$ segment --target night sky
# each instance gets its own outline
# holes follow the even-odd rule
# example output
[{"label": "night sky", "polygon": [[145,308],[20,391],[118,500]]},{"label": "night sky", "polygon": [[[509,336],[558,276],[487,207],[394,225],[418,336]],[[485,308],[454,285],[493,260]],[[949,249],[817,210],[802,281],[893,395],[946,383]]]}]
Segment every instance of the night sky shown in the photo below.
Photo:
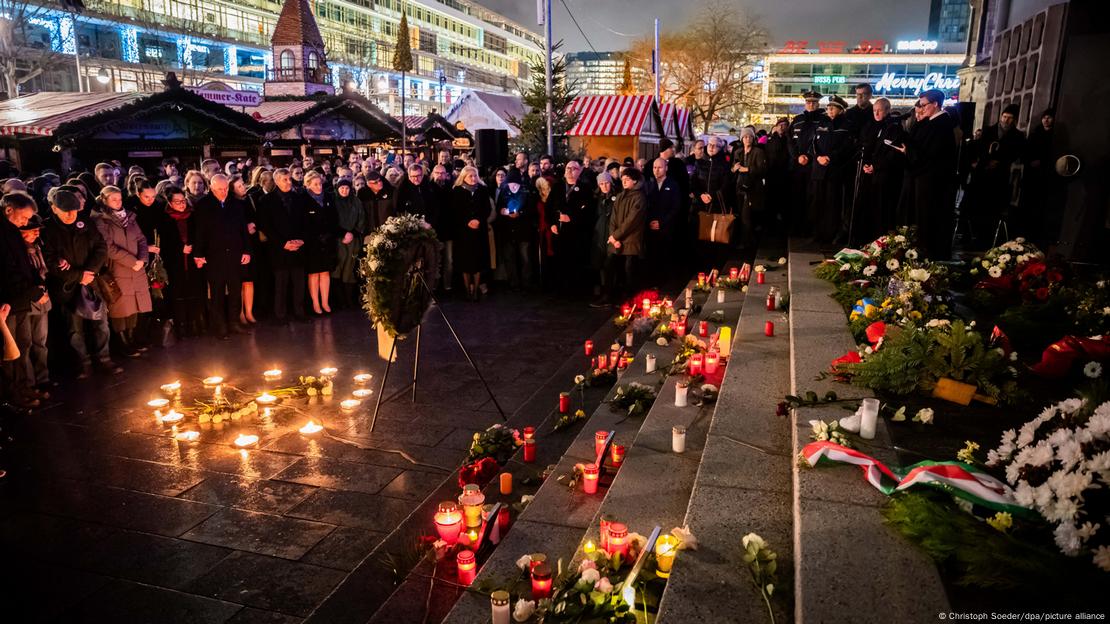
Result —
[{"label": "night sky", "polygon": [[[930,0],[901,0],[895,4],[876,0],[752,0],[736,4],[750,7],[762,16],[775,44],[780,45],[788,39],[806,39],[813,48],[818,40],[844,40],[850,48],[863,39],[895,40],[926,38]],[[660,17],[664,31],[671,24],[681,24],[689,8],[696,5],[695,0],[564,0],[597,51],[624,50],[637,37],[651,34],[653,18]],[[564,51],[590,50],[590,46],[576,28],[560,0],[552,0],[554,19],[554,40],[564,39]],[[481,3],[538,32],[535,0],[476,0]]]}]

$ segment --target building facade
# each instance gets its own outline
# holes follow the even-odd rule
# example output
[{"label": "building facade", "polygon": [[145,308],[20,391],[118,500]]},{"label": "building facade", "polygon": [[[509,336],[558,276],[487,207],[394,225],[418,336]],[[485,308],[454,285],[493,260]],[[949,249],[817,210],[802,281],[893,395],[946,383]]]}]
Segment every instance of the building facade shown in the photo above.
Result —
[{"label": "building facade", "polygon": [[968,0],[931,0],[928,33],[928,39],[943,44],[947,43],[964,44],[967,40],[970,26],[971,4]]},{"label": "building facade", "polygon": [[[576,52],[565,55],[568,83],[575,85],[580,95],[616,95],[620,92],[627,53],[623,52]],[[642,68],[631,66],[632,85],[641,84],[647,74]]]},{"label": "building facade", "polygon": [[[188,86],[217,81],[236,89],[260,91],[268,72],[275,68],[269,43],[283,3],[279,0],[85,0],[86,10],[78,16],[49,6],[28,5],[22,36],[25,45],[39,52],[53,53],[48,70],[21,85],[21,94],[41,90],[156,91],[166,71],[175,71]],[[354,88],[394,115],[400,113],[400,89],[407,91],[406,113],[423,115],[433,109],[444,110],[467,89],[511,94],[528,77],[530,62],[542,56],[542,37],[469,0],[314,0],[311,4],[329,60],[325,80],[337,89]],[[402,8],[407,13],[415,68],[400,85],[400,75],[390,70]]]}]

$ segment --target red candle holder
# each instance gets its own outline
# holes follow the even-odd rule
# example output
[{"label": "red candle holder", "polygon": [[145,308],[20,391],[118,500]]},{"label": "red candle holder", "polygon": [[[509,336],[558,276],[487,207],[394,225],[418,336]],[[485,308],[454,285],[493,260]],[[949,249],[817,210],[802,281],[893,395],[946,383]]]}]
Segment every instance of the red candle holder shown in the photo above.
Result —
[{"label": "red candle holder", "polygon": [[729,271],[729,276],[731,280],[738,280],[740,273],[739,267],[731,267]]},{"label": "red candle holder", "polygon": [[592,355],[594,350],[594,344],[592,340],[586,340],[584,344],[584,348],[585,354],[588,357]]},{"label": "red candle holder", "polygon": [[611,446],[611,459],[614,467],[619,467],[623,462],[625,455],[626,449],[624,445],[615,444]]},{"label": "red candle holder", "polygon": [[468,586],[475,580],[477,574],[475,553],[470,550],[462,550],[456,556],[458,584]]},{"label": "red candle holder", "polygon": [[523,447],[523,461],[526,463],[534,463],[536,456],[536,439],[525,439]]},{"label": "red candle holder", "polygon": [[765,331],[764,329],[765,336],[770,337],[774,337],[774,323],[771,321],[766,321],[765,326]]},{"label": "red candle holder", "polygon": [[764,284],[765,282],[765,272],[761,271],[756,273],[757,284]]},{"label": "red candle holder", "polygon": [[463,515],[454,502],[447,501],[439,503],[437,511],[434,516],[434,520],[439,537],[449,545],[454,545],[458,540],[463,524]]},{"label": "red candle holder", "polygon": [[708,321],[702,319],[699,323],[699,337],[708,337]]},{"label": "red candle holder", "polygon": [[608,514],[605,514],[601,516],[599,524],[599,540],[601,549],[608,553],[609,535],[609,526],[616,521],[614,517]]},{"label": "red candle holder", "polygon": [[620,357],[617,363],[618,370],[623,370],[627,368],[628,365],[631,360],[631,355],[625,355],[624,357]]},{"label": "red candle holder", "polygon": [[699,272],[697,276],[697,282],[698,286],[704,286],[706,282],[707,276],[705,272]]},{"label": "red candle holder", "polygon": [[772,290],[768,293],[765,306],[767,311],[775,311],[775,295],[773,287]]},{"label": "red candle holder", "polygon": [[674,329],[676,337],[685,337],[686,333],[686,321],[684,318],[680,318],[679,320],[674,323]]},{"label": "red candle holder", "polygon": [[616,553],[620,553],[623,559],[627,559],[629,552],[628,529],[626,524],[615,522],[608,525],[608,546],[607,551],[611,555]]},{"label": "red candle holder", "polygon": [[499,529],[503,535],[508,531],[511,520],[509,507],[503,506],[499,511],[497,520]]},{"label": "red candle holder", "polygon": [[718,353],[713,350],[705,355],[704,362],[704,370],[706,375],[713,375],[717,373],[719,367],[720,357]]},{"label": "red candle holder", "polygon": [[645,317],[650,314],[651,302],[651,298],[644,298],[641,302],[642,308],[642,312]]},{"label": "red candle holder", "polygon": [[552,574],[550,566],[545,562],[531,569],[532,593],[533,600],[541,600],[550,597],[552,586]]},{"label": "red candle holder", "polygon": [[570,396],[569,392],[560,392],[558,405],[560,414],[567,414],[570,410]]},{"label": "red candle holder", "polygon": [[702,354],[692,354],[688,360],[688,372],[691,377],[703,374],[704,359]]},{"label": "red candle holder", "polygon": [[608,431],[602,430],[595,431],[595,456],[599,455],[602,453],[608,438]]},{"label": "red candle holder", "polygon": [[621,310],[621,316],[627,318],[631,315],[632,307],[627,304],[623,304]]},{"label": "red candle holder", "polygon": [[583,470],[583,491],[587,494],[596,494],[598,489],[599,473],[601,473],[597,464],[587,464]]}]

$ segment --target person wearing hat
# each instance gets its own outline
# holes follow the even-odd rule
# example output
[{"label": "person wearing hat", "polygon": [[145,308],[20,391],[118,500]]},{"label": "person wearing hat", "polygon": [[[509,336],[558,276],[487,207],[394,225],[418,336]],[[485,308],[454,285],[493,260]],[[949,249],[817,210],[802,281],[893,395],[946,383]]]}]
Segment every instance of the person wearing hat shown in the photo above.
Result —
[{"label": "person wearing hat", "polygon": [[372,232],[385,223],[388,217],[392,216],[392,195],[395,189],[376,169],[369,169],[364,176],[367,185],[358,191],[357,195],[362,204],[367,215],[367,233]]},{"label": "person wearing hat", "polygon": [[49,298],[43,277],[28,254],[22,231],[36,216],[37,205],[27,193],[13,192],[4,194],[0,201],[4,217],[0,222],[0,303],[10,305],[10,313],[5,323],[15,340],[20,353],[18,358],[4,362],[0,365],[3,399],[12,409],[21,410],[36,408],[46,396],[33,388],[34,377],[28,374],[30,367],[29,362],[30,332],[28,327],[29,319],[35,305],[49,305]]},{"label": "person wearing hat", "polygon": [[495,239],[498,249],[498,265],[504,267],[506,278],[511,288],[530,287],[532,283],[532,250],[539,223],[536,211],[536,197],[530,190],[520,169],[511,167],[497,197],[496,205],[497,215],[493,223]]},{"label": "person wearing hat", "polygon": [[610,219],[615,201],[619,193],[619,182],[614,180],[608,171],[604,171],[597,176],[596,209],[596,219],[593,233],[591,250],[590,254],[591,268],[599,278],[595,289],[598,299],[591,303],[591,307],[604,307],[609,304],[608,295],[606,288],[608,283],[605,268],[608,251],[608,239],[610,228]]},{"label": "person wearing hat", "polygon": [[343,234],[338,241],[338,260],[332,276],[340,285],[341,303],[346,307],[354,309],[359,308],[358,289],[359,281],[358,264],[364,238],[370,231],[367,226],[367,213],[354,192],[352,181],[341,177],[336,183],[334,201],[338,218],[338,225]]},{"label": "person wearing hat", "polygon": [[791,121],[788,131],[788,145],[790,158],[792,197],[789,221],[791,234],[798,235],[812,233],[813,223],[807,219],[808,215],[815,211],[814,203],[817,199],[811,192],[812,161],[811,154],[818,125],[827,119],[825,111],[819,107],[821,94],[815,91],[808,91],[803,94],[805,110]]},{"label": "person wearing hat", "polygon": [[1018,231],[1026,232],[1025,237],[1043,248],[1056,241],[1061,229],[1063,213],[1058,206],[1050,206],[1050,199],[1053,194],[1053,186],[1058,182],[1053,168],[1057,156],[1053,148],[1055,109],[1050,107],[1042,112],[1037,123],[1032,122],[1023,159],[1026,167],[1022,177],[1024,187],[1021,198],[1022,202],[1021,211],[1017,226]]},{"label": "person wearing hat", "polygon": [[825,119],[817,127],[812,149],[811,192],[815,200],[811,205],[810,221],[815,227],[815,237],[818,242],[829,243],[846,233],[849,217],[846,213],[855,168],[855,138],[845,113],[848,108],[846,101],[837,95],[831,95],[828,100]]},{"label": "person wearing hat", "polygon": [[[1007,218],[1013,191],[1010,172],[1012,165],[1025,154],[1025,134],[1017,128],[1017,121],[1020,110],[1018,104],[1010,104],[1003,109],[996,124],[984,128],[973,166],[978,174],[977,178],[981,186],[980,192],[975,195],[982,200],[982,205],[971,214],[975,230],[983,239],[992,236],[999,220]],[[1011,236],[1027,236],[1029,231],[1010,231]]]},{"label": "person wearing hat", "polygon": [[[26,364],[26,378],[40,394],[42,399],[48,399],[50,383],[48,364],[48,314],[51,309],[51,301],[47,295],[45,302],[39,301],[31,301],[31,308],[15,337],[22,350],[26,344],[26,357],[22,358]],[[47,268],[40,239],[42,220],[36,213],[27,223],[19,228],[31,263],[42,284],[46,284]]]},{"label": "person wearing hat", "polygon": [[766,164],[765,183],[766,191],[764,195],[765,207],[765,221],[768,228],[777,231],[788,221],[788,213],[790,193],[788,186],[790,170],[790,157],[788,141],[788,131],[791,119],[781,116],[772,127],[763,146]]}]

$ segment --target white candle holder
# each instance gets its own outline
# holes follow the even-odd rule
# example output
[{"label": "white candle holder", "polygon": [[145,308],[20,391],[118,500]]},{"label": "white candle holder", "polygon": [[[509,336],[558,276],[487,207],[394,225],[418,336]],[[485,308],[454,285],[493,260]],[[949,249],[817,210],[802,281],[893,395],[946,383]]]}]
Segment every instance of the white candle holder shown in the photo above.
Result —
[{"label": "white candle holder", "polygon": [[688,384],[682,382],[676,383],[675,394],[675,406],[680,407],[686,407],[688,404]]},{"label": "white candle holder", "polygon": [[686,427],[681,425],[677,425],[672,428],[672,449],[674,453],[684,453],[686,440]]},{"label": "white candle holder", "polygon": [[860,434],[863,439],[874,439],[876,434],[877,422],[880,404],[879,400],[874,398],[863,399],[861,407]]},{"label": "white candle holder", "polygon": [[645,357],[645,373],[652,373],[656,371],[657,360],[655,354],[647,354]]}]

